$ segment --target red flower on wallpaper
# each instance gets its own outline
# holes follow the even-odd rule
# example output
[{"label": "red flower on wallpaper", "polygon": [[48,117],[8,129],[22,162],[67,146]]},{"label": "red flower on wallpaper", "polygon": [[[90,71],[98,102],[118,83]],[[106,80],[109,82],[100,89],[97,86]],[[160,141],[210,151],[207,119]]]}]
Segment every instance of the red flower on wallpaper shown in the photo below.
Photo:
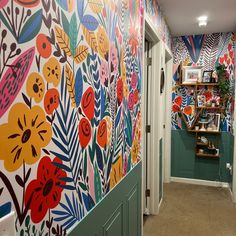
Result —
[{"label": "red flower on wallpaper", "polygon": [[182,98],[183,97],[179,96],[175,98],[174,101],[179,107],[182,103]]},{"label": "red flower on wallpaper", "polygon": [[121,103],[123,99],[123,83],[122,79],[118,79],[117,84],[117,99],[119,104],[121,104]]},{"label": "red flower on wallpaper", "polygon": [[37,179],[31,181],[27,187],[25,195],[25,203],[26,205],[32,196],[32,200],[29,208],[31,211],[31,220],[35,223],[39,223],[46,215],[48,210],[56,207],[59,203],[61,199],[61,194],[64,189],[60,187],[66,183],[60,179],[67,176],[65,171],[53,165],[53,161],[55,163],[62,164],[62,162],[59,158],[55,157],[52,162],[48,156],[44,156],[40,161],[38,166],[37,175]]},{"label": "red flower on wallpaper", "polygon": [[94,116],[94,107],[95,101],[93,88],[91,87],[89,87],[85,92],[83,95],[81,104],[82,106],[83,111],[89,120],[91,120]]},{"label": "red flower on wallpaper", "polygon": [[180,108],[178,105],[174,104],[173,103],[172,110],[174,112],[179,112]]},{"label": "red flower on wallpaper", "polygon": [[101,120],[98,127],[97,136],[97,141],[100,146],[104,148],[107,143],[107,123],[105,119]]},{"label": "red flower on wallpaper", "polygon": [[44,100],[44,107],[47,114],[51,115],[56,108],[57,110],[59,103],[59,93],[57,89],[53,88],[51,89],[50,89],[46,92]]},{"label": "red flower on wallpaper", "polygon": [[79,123],[79,140],[82,148],[85,148],[88,144],[91,138],[91,133],[92,131],[90,122],[86,119],[88,118],[82,118]]}]

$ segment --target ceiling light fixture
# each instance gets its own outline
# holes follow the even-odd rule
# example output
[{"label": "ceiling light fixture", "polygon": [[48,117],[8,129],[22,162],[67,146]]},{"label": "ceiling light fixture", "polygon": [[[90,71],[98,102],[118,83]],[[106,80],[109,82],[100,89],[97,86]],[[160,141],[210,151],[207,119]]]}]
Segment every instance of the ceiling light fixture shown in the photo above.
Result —
[{"label": "ceiling light fixture", "polygon": [[199,27],[203,27],[204,25],[204,28],[207,24],[207,21],[208,17],[206,16],[202,16],[198,17],[197,21],[198,19],[198,23]]}]

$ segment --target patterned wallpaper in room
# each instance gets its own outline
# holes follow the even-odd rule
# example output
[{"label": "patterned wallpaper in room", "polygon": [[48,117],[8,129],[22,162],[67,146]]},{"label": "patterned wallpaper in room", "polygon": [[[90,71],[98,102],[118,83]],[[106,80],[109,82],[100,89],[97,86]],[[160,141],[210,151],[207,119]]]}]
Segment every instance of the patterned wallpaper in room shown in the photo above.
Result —
[{"label": "patterned wallpaper in room", "polygon": [[20,0],[9,0],[0,2],[1,35],[0,42],[1,53],[0,78],[0,197],[1,211],[15,210],[17,214],[16,229],[18,235],[61,235],[87,214],[133,167],[140,159],[140,100],[141,78],[141,24],[143,9],[140,1],[82,0],[78,1],[54,0]]},{"label": "patterned wallpaper in room", "polygon": [[0,4],[0,193],[0,217],[10,211],[15,209],[17,217],[15,224],[17,235],[63,235],[76,223],[80,221],[130,171],[140,159],[140,104],[142,53],[142,27],[144,7],[141,0],[20,0],[2,0]]},{"label": "patterned wallpaper in room", "polygon": [[[176,37],[172,39],[172,48],[174,60],[174,70],[172,96],[172,129],[182,129],[183,123],[180,115],[179,108],[183,111],[189,126],[193,122],[195,113],[194,108],[194,98],[192,89],[190,87],[176,86],[177,74],[177,69],[181,61],[185,66],[189,65],[196,66],[202,66],[202,71],[215,70],[216,65],[223,64],[227,67],[230,83],[230,98],[226,109],[226,113],[221,123],[221,131],[232,131],[234,103],[235,69],[235,43],[236,39],[234,33],[213,33],[213,34]],[[208,100],[217,95],[214,91],[201,91],[206,96]]]}]

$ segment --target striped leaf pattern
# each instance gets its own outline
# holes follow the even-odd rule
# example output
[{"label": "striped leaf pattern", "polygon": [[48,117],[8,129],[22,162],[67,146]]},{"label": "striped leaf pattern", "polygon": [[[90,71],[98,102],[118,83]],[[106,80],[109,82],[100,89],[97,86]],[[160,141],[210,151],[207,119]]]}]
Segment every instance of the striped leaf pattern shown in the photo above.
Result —
[{"label": "striped leaf pattern", "polygon": [[58,26],[55,26],[56,37],[59,45],[61,49],[65,51],[66,55],[69,57],[73,56],[72,55],[70,48],[70,41],[69,36],[65,33],[63,29]]},{"label": "striped leaf pattern", "polygon": [[78,64],[84,61],[86,58],[88,54],[88,47],[84,45],[79,45],[81,46],[78,46],[76,50],[76,54],[74,58],[76,63]]},{"label": "striped leaf pattern", "polygon": [[218,58],[226,53],[227,51],[231,36],[231,33],[221,33],[221,35],[218,46],[219,49],[217,54],[217,58]]},{"label": "striped leaf pattern", "polygon": [[220,39],[220,33],[214,33],[206,36],[206,40],[205,45],[203,50],[204,58],[204,70],[214,70],[215,68],[215,63],[217,59],[218,47]]},{"label": "striped leaf pattern", "polygon": [[68,92],[70,96],[71,102],[72,107],[74,108],[76,107],[75,92],[74,82],[75,84],[74,75],[74,74],[70,68],[68,64],[66,64],[65,69],[66,79]]}]

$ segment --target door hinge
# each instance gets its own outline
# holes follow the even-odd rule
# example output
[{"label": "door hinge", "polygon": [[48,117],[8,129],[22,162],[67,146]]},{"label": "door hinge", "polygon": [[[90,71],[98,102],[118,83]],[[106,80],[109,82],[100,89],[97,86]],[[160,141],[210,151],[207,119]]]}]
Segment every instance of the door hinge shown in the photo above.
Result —
[{"label": "door hinge", "polygon": [[151,66],[152,64],[152,58],[146,58],[146,62],[147,66]]},{"label": "door hinge", "polygon": [[146,189],[145,193],[146,197],[150,197],[150,189]]},{"label": "door hinge", "polygon": [[151,125],[146,125],[146,133],[150,133],[151,131]]}]

